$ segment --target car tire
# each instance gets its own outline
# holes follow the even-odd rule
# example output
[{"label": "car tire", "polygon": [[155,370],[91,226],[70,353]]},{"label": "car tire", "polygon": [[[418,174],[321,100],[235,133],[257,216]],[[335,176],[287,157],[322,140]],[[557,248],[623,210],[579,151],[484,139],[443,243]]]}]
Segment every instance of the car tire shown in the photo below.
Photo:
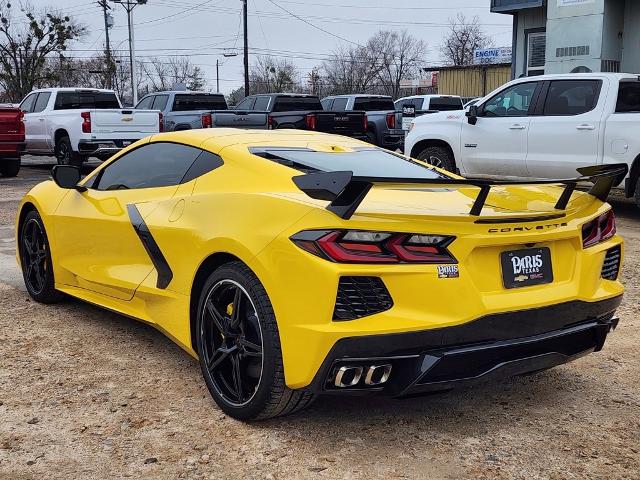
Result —
[{"label": "car tire", "polygon": [[20,170],[21,164],[21,158],[13,158],[11,159],[0,159],[0,175],[6,177],[13,177],[17,176]]},{"label": "car tire", "polygon": [[37,211],[33,210],[27,213],[20,227],[19,249],[20,257],[20,262],[27,291],[32,298],[38,302],[48,304],[55,303],[63,299],[63,294],[55,289],[55,282],[52,261],[48,239],[42,219]]},{"label": "car tire", "polygon": [[69,137],[65,136],[60,138],[56,143],[55,148],[55,154],[58,164],[63,165],[70,165],[74,166],[81,167],[85,159],[83,156],[73,150]]},{"label": "car tire", "polygon": [[416,158],[429,164],[454,173],[456,170],[455,161],[448,149],[442,147],[432,146],[424,149],[418,154]]},{"label": "car tire", "polygon": [[264,288],[254,273],[242,262],[231,262],[220,267],[209,276],[202,289],[198,304],[196,323],[196,347],[204,379],[215,402],[226,414],[239,420],[261,420],[289,414],[308,406],[314,399],[313,393],[303,390],[292,390],[285,385],[284,369],[277,323],[270,300]]},{"label": "car tire", "polygon": [[640,208],[640,175],[636,181],[634,196],[635,202],[637,207]]},{"label": "car tire", "polygon": [[373,145],[377,145],[378,144],[377,139],[375,132],[371,131],[368,131],[366,135],[367,139],[367,142],[373,144]]}]

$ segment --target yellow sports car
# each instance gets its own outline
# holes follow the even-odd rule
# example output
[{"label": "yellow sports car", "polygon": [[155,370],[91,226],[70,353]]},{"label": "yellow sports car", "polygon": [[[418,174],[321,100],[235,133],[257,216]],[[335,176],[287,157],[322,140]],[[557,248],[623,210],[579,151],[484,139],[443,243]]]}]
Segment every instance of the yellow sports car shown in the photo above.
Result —
[{"label": "yellow sports car", "polygon": [[[379,393],[402,397],[506,375],[516,375],[553,367],[602,348],[607,335],[618,323],[614,314],[624,290],[619,278],[624,243],[616,233],[614,214],[605,200],[613,184],[625,175],[627,166],[613,165],[585,168],[577,179],[523,183],[465,179],[403,156],[345,137],[300,131],[250,131],[230,129],[205,129],[155,135],[129,146],[82,180],[77,167],[54,166],[52,179],[35,186],[22,200],[17,221],[18,256],[29,294],[37,301],[51,304],[66,294],[152,324],[199,360],[206,384],[217,404],[229,415],[243,420],[262,419],[294,412],[309,404],[318,394]],[[593,182],[589,193],[575,188],[582,181]]]}]

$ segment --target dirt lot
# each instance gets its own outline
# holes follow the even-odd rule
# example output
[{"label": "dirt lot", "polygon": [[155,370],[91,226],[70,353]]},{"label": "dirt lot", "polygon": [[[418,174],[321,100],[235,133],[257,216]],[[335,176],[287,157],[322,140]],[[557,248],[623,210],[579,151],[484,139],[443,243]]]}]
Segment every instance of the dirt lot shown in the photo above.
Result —
[{"label": "dirt lot", "polygon": [[473,389],[408,400],[322,398],[300,415],[249,425],[229,419],[216,408],[203,383],[197,363],[157,331],[134,321],[73,300],[50,308],[28,300],[13,260],[12,224],[18,200],[31,185],[47,177],[47,167],[24,168],[18,179],[0,179],[0,479],[205,478],[386,478],[625,479],[640,478],[640,301],[640,215],[630,206],[616,202],[620,230],[628,243],[624,279],[628,291],[620,312],[621,324],[602,351],[548,372]]}]

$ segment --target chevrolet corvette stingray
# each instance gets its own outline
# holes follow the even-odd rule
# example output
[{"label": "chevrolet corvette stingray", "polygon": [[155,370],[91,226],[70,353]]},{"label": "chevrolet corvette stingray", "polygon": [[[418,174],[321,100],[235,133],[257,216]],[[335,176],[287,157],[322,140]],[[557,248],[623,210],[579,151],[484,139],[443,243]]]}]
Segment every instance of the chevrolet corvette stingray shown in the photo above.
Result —
[{"label": "chevrolet corvette stingray", "polygon": [[251,131],[231,129],[204,129],[160,134],[134,143],[82,179],[76,166],[55,166],[50,180],[37,185],[23,199],[16,222],[17,254],[29,295],[39,302],[53,303],[68,295],[154,325],[199,361],[204,379],[215,402],[227,414],[242,420],[262,419],[295,412],[309,404],[318,394],[381,394],[402,397],[547,369],[601,349],[609,332],[617,326],[615,313],[624,291],[619,276],[623,254],[623,240],[616,234],[615,217],[606,199],[611,187],[626,174],[626,165],[603,165],[578,170],[576,178],[527,182],[466,179],[415,160],[345,137],[300,131]]}]

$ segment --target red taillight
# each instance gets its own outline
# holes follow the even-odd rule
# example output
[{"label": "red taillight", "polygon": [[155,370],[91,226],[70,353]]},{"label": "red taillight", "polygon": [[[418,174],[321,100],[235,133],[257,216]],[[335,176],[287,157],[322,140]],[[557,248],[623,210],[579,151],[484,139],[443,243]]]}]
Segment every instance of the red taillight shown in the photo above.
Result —
[{"label": "red taillight", "polygon": [[364,114],[363,119],[363,127],[365,131],[368,129],[368,119],[366,114]]},{"label": "red taillight", "polygon": [[307,114],[305,118],[306,126],[308,130],[316,130],[317,124],[317,116],[314,114]]},{"label": "red taillight", "polygon": [[85,133],[91,133],[91,117],[90,112],[81,112],[81,116],[83,120],[82,125],[82,132]]},{"label": "red taillight", "polygon": [[612,209],[582,226],[583,248],[587,248],[607,240],[614,236],[616,233],[616,228],[615,215]]},{"label": "red taillight", "polygon": [[202,128],[211,128],[212,126],[212,116],[210,113],[206,113],[202,115]]},{"label": "red taillight", "polygon": [[291,237],[292,241],[302,249],[317,256],[340,263],[458,263],[446,248],[453,242],[454,237],[446,236],[348,230],[324,231],[316,231],[312,230],[301,232]]},{"label": "red taillight", "polygon": [[267,125],[268,129],[273,129],[274,124],[272,115],[271,117],[269,114],[267,117]]},{"label": "red taillight", "polygon": [[395,129],[396,127],[396,116],[395,112],[391,112],[393,113],[388,113],[386,116],[386,123],[388,128],[391,129]]},{"label": "red taillight", "polygon": [[24,112],[20,110],[18,117],[18,134],[24,136],[25,134],[24,114]]},{"label": "red taillight", "polygon": [[163,115],[160,111],[159,113],[159,132],[164,132],[165,128]]}]

